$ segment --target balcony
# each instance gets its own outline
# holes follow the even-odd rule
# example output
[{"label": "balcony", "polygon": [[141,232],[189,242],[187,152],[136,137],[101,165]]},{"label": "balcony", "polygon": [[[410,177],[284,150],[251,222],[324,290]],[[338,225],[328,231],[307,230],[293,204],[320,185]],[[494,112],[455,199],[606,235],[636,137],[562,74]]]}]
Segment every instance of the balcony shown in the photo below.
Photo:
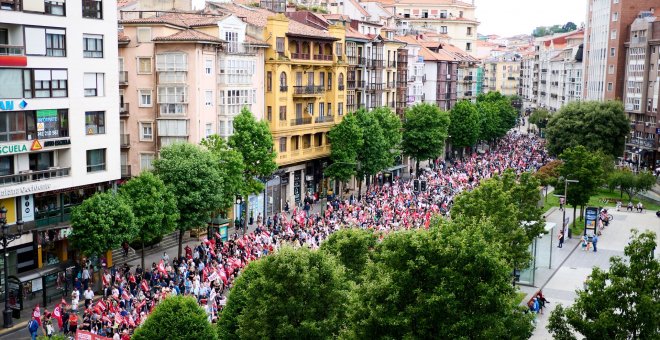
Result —
[{"label": "balcony", "polygon": [[0,186],[7,186],[22,183],[45,180],[63,177],[68,177],[70,174],[71,167],[63,168],[54,168],[56,167],[45,170],[35,171],[29,170],[21,171],[17,174],[0,176]]},{"label": "balcony", "polygon": [[373,68],[383,68],[384,66],[384,61],[382,60],[374,60],[370,59],[368,60],[367,61],[368,67]]},{"label": "balcony", "polygon": [[294,95],[301,96],[308,96],[312,95],[312,96],[324,94],[326,90],[324,85],[320,85],[322,86],[312,85],[308,85],[306,86],[294,86]]},{"label": "balcony", "polygon": [[290,126],[297,126],[304,125],[308,125],[312,123],[312,117],[302,117],[300,118],[291,119],[290,122]]},{"label": "balcony", "polygon": [[294,59],[298,59],[309,60],[310,58],[310,54],[308,53],[291,53],[291,58]]},{"label": "balcony", "polygon": [[130,113],[129,109],[129,105],[128,103],[124,103],[123,105],[119,107],[119,111],[120,117],[129,117]]},{"label": "balcony", "polygon": [[339,84],[341,85],[338,85],[338,91],[343,91],[345,90],[345,86],[343,84]]},{"label": "balcony", "polygon": [[20,56],[24,55],[24,47],[22,46],[4,45],[0,45],[0,56]]},{"label": "balcony", "polygon": [[320,116],[315,118],[315,123],[333,123],[334,121],[334,116],[332,115],[326,115],[324,116]]},{"label": "balcony", "polygon": [[462,79],[465,81],[472,81],[473,79],[473,77],[471,76],[466,76]]},{"label": "balcony", "polygon": [[388,61],[387,64],[388,68],[396,68],[397,66],[397,62],[395,61]]},{"label": "balcony", "polygon": [[131,177],[131,165],[121,164],[121,177]]},{"label": "balcony", "polygon": [[383,91],[385,84],[383,83],[371,83],[367,85],[367,90],[372,91]]},{"label": "balcony", "polygon": [[332,61],[333,59],[333,55],[316,54],[318,55],[314,55],[313,58],[314,60],[323,61]]},{"label": "balcony", "polygon": [[391,81],[386,83],[386,87],[389,89],[395,89],[396,87],[396,83],[395,81]]},{"label": "balcony", "polygon": [[288,86],[284,85],[283,85],[278,88],[280,88],[280,92],[287,92],[288,90]]},{"label": "balcony", "polygon": [[123,148],[130,148],[130,134],[127,134],[123,133],[121,134],[120,135],[120,147]]},{"label": "balcony", "polygon": [[354,80],[347,80],[347,88],[350,90],[354,90],[356,87],[356,81]]},{"label": "balcony", "polygon": [[127,86],[128,84],[128,71],[119,71],[119,85],[122,86]]},{"label": "balcony", "polygon": [[225,51],[229,54],[238,55],[255,55],[257,52],[257,47],[248,43],[239,44],[238,42],[228,42],[225,47]]}]

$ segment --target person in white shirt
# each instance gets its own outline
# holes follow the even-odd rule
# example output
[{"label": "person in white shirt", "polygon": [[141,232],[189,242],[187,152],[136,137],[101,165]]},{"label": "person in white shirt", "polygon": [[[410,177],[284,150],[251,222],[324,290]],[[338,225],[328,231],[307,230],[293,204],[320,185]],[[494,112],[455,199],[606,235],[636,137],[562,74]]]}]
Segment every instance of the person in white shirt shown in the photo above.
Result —
[{"label": "person in white shirt", "polygon": [[91,288],[92,287],[87,287],[87,289],[84,293],[83,295],[85,299],[85,305],[88,309],[91,304],[94,297],[94,293]]},{"label": "person in white shirt", "polygon": [[79,291],[74,289],[72,292],[71,297],[71,301],[72,301],[71,305],[72,309],[74,312],[77,311],[78,307],[79,299],[80,295]]}]

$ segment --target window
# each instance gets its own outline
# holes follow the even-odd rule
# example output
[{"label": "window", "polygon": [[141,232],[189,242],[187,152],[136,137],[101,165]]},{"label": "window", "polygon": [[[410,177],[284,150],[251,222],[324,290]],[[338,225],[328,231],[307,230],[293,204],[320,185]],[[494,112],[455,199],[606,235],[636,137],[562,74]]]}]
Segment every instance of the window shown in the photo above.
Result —
[{"label": "window", "polygon": [[152,162],[153,164],[154,158],[154,154],[148,153],[142,153],[139,155],[140,159],[140,167],[141,171],[149,171],[153,169]]},{"label": "window", "polygon": [[277,37],[276,40],[276,50],[279,54],[283,54],[285,50],[285,41],[283,37]]},{"label": "window", "polygon": [[612,21],[618,21],[618,16],[619,16],[618,12],[614,12],[612,16]]},{"label": "window", "polygon": [[470,36],[472,35],[472,27],[467,27],[467,35]]},{"label": "window", "polygon": [[330,72],[328,72],[328,89],[330,90],[332,87],[332,78],[333,74]]},{"label": "window", "polygon": [[319,115],[320,117],[324,116],[325,112],[325,103],[321,102],[319,104]]},{"label": "window", "polygon": [[310,115],[311,116],[315,115],[314,114],[314,103],[308,103],[307,106],[306,113]]},{"label": "window", "polygon": [[206,90],[205,93],[205,106],[209,107],[213,105],[213,91],[211,90]]},{"label": "window", "polygon": [[615,40],[617,37],[617,30],[615,29],[611,31],[611,40]]},{"label": "window", "polygon": [[213,61],[209,59],[206,59],[205,62],[205,74],[207,75],[211,75],[212,73],[212,67]]},{"label": "window", "polygon": [[14,157],[12,156],[2,156],[4,157],[0,157],[0,176],[14,175]]},{"label": "window", "polygon": [[339,116],[342,116],[343,114],[343,102],[339,102],[338,105],[338,110],[337,112]]},{"label": "window", "polygon": [[230,85],[237,84],[248,85],[253,83],[253,79],[252,79],[256,69],[256,61],[246,60],[235,58],[228,58],[222,60],[219,67],[220,79],[219,81],[224,84]]},{"label": "window", "polygon": [[285,137],[281,137],[279,140],[279,151],[282,152],[286,152],[287,148],[287,138]]},{"label": "window", "polygon": [[612,91],[613,87],[613,83],[609,82],[607,86],[607,91],[610,92]]},{"label": "window", "polygon": [[280,91],[285,92],[286,92],[288,88],[287,83],[287,76],[285,72],[281,72],[280,77]]},{"label": "window", "polygon": [[105,134],[105,111],[89,111],[85,112],[85,116],[86,132],[87,135]]},{"label": "window", "polygon": [[46,55],[49,56],[62,57],[66,56],[66,36],[64,30],[58,30],[46,29]]},{"label": "window", "polygon": [[271,71],[267,71],[266,84],[266,90],[267,92],[271,92],[272,90],[272,73]]},{"label": "window", "polygon": [[160,111],[160,115],[175,115],[186,114],[187,94],[187,86],[159,86],[157,92]]},{"label": "window", "polygon": [[181,53],[167,53],[165,54],[160,54],[156,55],[156,71],[187,71],[187,54]]},{"label": "window", "polygon": [[256,89],[242,89],[240,90],[227,90],[219,92],[219,100],[218,104],[220,107],[220,114],[225,115],[231,115],[238,114],[245,107],[251,110],[252,105],[256,103]]},{"label": "window", "polygon": [[103,58],[103,36],[99,35],[83,34],[83,57],[88,58]]},{"label": "window", "polygon": [[615,55],[615,48],[610,48],[610,57],[614,57]]},{"label": "window", "polygon": [[137,42],[140,43],[148,43],[152,41],[151,31],[151,27],[138,27],[137,30]]},{"label": "window", "polygon": [[336,55],[338,56],[342,56],[343,54],[343,44],[341,43],[336,43]]},{"label": "window", "polygon": [[340,91],[343,90],[344,90],[344,78],[343,73],[340,73],[338,77],[338,87]]},{"label": "window", "polygon": [[332,105],[331,103],[327,103],[327,114],[328,116],[332,116],[332,111],[331,109]]},{"label": "window", "polygon": [[441,26],[440,29],[440,33],[445,34],[447,34],[448,30],[448,27],[446,26]]},{"label": "window", "polygon": [[207,123],[206,125],[205,136],[208,137],[213,134],[213,130],[212,123]]},{"label": "window", "polygon": [[137,71],[138,74],[151,74],[152,72],[152,58],[150,57],[137,57],[138,70]]},{"label": "window", "polygon": [[54,151],[49,152],[30,153],[28,157],[29,159],[29,169],[33,171],[42,171],[54,166]]},{"label": "window", "polygon": [[[24,69],[24,98],[43,98],[66,97],[68,93],[67,90],[68,83],[66,70],[44,70],[41,69],[29,71]],[[33,83],[28,77],[29,78],[35,79]]]},{"label": "window", "polygon": [[82,0],[82,18],[103,19],[102,12],[102,0]]},{"label": "window", "polygon": [[287,118],[287,106],[285,105],[279,107],[279,120],[281,121],[285,121]]},{"label": "window", "polygon": [[87,97],[91,97],[104,96],[104,73],[84,73],[84,95]]},{"label": "window", "polygon": [[153,122],[139,122],[139,129],[140,133],[139,138],[140,141],[153,141]]},{"label": "window", "polygon": [[267,119],[270,123],[272,120],[272,106],[267,106]]},{"label": "window", "polygon": [[93,150],[87,150],[87,173],[91,172],[102,171],[106,169],[105,158],[106,149],[97,149]]},{"label": "window", "polygon": [[608,74],[614,74],[614,65],[610,64],[608,67]]},{"label": "window", "polygon": [[238,42],[239,44],[238,37],[238,32],[225,32],[225,40],[227,43],[227,48],[229,53],[234,53],[239,52],[239,47]]},{"label": "window", "polygon": [[152,99],[152,90],[150,89],[140,89],[138,90],[139,102],[139,107],[151,107],[153,106]]},{"label": "window", "polygon": [[44,8],[44,13],[57,16],[65,16],[65,5],[64,1],[50,0],[46,0],[44,3],[45,7]]},{"label": "window", "polygon": [[468,42],[466,44],[466,51],[471,51],[471,44],[472,43]]}]

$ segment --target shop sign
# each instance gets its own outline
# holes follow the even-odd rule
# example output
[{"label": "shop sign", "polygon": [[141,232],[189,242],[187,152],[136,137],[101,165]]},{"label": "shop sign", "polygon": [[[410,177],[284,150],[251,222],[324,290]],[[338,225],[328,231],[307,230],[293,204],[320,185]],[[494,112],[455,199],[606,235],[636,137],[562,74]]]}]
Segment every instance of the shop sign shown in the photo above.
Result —
[{"label": "shop sign", "polygon": [[13,154],[24,153],[29,151],[28,145],[32,144],[30,143],[32,142],[25,142],[23,143],[9,144],[1,145],[0,148],[0,155],[8,155]]},{"label": "shop sign", "polygon": [[31,195],[25,195],[21,197],[21,206],[20,206],[22,210],[22,220],[25,222],[29,222],[34,221],[34,207],[33,196]]},{"label": "shop sign", "polygon": [[45,141],[43,144],[43,146],[47,148],[49,147],[53,147],[69,145],[71,144],[71,141],[68,137],[67,139],[53,140]]},{"label": "shop sign", "polygon": [[28,184],[14,187],[4,188],[0,189],[0,197],[12,197],[25,195],[33,193],[45,191],[53,189],[53,183],[32,183]]},{"label": "shop sign", "polygon": [[22,100],[16,104],[16,101],[10,100],[0,100],[0,111],[11,111],[15,110],[15,106],[21,109],[25,109],[28,105],[26,101]]}]

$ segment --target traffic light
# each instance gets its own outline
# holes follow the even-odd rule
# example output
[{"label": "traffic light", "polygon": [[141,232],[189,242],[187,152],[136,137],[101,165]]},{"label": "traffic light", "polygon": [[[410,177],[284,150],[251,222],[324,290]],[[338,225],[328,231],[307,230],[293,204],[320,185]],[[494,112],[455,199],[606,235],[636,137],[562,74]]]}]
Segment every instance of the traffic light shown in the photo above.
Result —
[{"label": "traffic light", "polygon": [[420,183],[420,188],[422,192],[428,191],[427,190],[427,181],[425,180],[421,180]]},{"label": "traffic light", "polygon": [[413,182],[413,188],[414,192],[419,192],[420,190],[420,180],[416,179],[414,179]]}]

